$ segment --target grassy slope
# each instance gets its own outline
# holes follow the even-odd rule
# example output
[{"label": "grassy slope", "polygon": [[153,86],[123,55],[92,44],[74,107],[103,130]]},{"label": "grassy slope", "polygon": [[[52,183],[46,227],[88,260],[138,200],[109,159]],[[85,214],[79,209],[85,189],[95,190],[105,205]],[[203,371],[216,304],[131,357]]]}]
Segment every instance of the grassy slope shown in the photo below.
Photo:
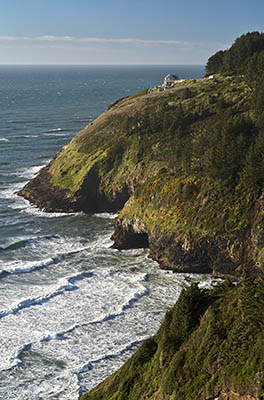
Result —
[{"label": "grassy slope", "polygon": [[209,291],[199,290],[195,285],[182,292],[179,299],[172,310],[168,312],[159,330],[155,336],[145,341],[129,361],[112,376],[107,379],[89,393],[83,396],[81,400],[197,400],[212,399],[218,396],[222,390],[229,392],[233,391],[241,395],[249,394],[258,399],[264,398],[264,387],[263,383],[264,369],[263,329],[264,311],[263,303],[264,289],[263,276],[254,281],[244,278],[241,284],[234,288],[228,281]]},{"label": "grassy slope", "polygon": [[[211,241],[220,239],[220,246],[225,246],[233,264],[237,267],[246,262],[262,261],[264,252],[262,246],[252,236],[252,219],[258,229],[257,236],[262,237],[263,227],[262,202],[256,210],[255,205],[259,192],[250,190],[247,185],[251,178],[243,179],[243,166],[250,148],[258,132],[254,122],[254,113],[251,100],[251,91],[242,77],[224,77],[219,75],[212,79],[194,80],[176,84],[174,88],[167,91],[149,94],[145,91],[118,101],[75,137],[52,162],[49,169],[52,184],[57,187],[69,190],[76,198],[84,198],[83,204],[95,204],[98,196],[120,206],[129,198],[120,215],[121,219],[127,221],[143,221],[149,236],[158,229],[161,234],[168,232],[175,233],[177,241]],[[227,267],[227,271],[231,271],[233,267]],[[245,246],[245,237],[249,244]],[[115,203],[116,198],[121,200]]]},{"label": "grassy slope", "polygon": [[96,165],[100,181],[100,191],[110,195],[116,191],[120,191],[122,186],[127,185],[132,192],[138,182],[155,175],[162,170],[175,173],[174,159],[176,154],[170,151],[176,139],[175,135],[168,135],[168,128],[174,123],[176,129],[184,124],[189,132],[206,130],[210,125],[210,120],[217,116],[222,107],[237,109],[241,112],[246,112],[246,108],[242,104],[248,96],[248,87],[238,78],[231,81],[227,78],[219,78],[217,82],[212,80],[203,80],[180,84],[176,87],[166,92],[145,95],[145,91],[117,102],[75,137],[69,145],[65,147],[52,164],[49,171],[52,176],[52,184],[67,189],[74,193],[81,189],[85,178],[92,167]]}]

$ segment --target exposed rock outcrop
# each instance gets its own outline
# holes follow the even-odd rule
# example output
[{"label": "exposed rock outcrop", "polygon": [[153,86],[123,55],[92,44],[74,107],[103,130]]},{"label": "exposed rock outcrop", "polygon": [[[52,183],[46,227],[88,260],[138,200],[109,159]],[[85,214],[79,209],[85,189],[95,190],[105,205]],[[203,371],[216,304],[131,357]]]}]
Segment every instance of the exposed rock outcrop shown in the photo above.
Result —
[{"label": "exposed rock outcrop", "polygon": [[73,196],[69,190],[60,188],[52,185],[50,178],[51,178],[49,171],[49,166],[44,167],[46,168],[41,169],[37,176],[24,186],[22,190],[18,194],[45,211],[60,212],[62,211],[67,212],[73,212],[78,211],[77,199]]},{"label": "exposed rock outcrop", "polygon": [[149,242],[148,233],[146,232],[146,228],[144,224],[130,223],[123,223],[119,219],[115,219],[115,231],[111,239],[115,241],[113,247],[120,250],[126,249],[141,248],[149,248]]},{"label": "exposed rock outcrop", "polygon": [[202,273],[213,273],[218,276],[223,275],[233,275],[237,266],[236,262],[231,257],[232,252],[226,240],[212,240],[204,238],[198,241],[187,235],[180,239],[176,233],[163,232],[157,225],[152,231],[148,231],[144,224],[138,224],[134,222],[129,222],[118,217],[115,222],[115,232],[112,237],[114,241],[114,247],[120,250],[141,247],[149,247],[150,251],[149,256],[158,262],[161,268],[171,270],[175,272]]}]

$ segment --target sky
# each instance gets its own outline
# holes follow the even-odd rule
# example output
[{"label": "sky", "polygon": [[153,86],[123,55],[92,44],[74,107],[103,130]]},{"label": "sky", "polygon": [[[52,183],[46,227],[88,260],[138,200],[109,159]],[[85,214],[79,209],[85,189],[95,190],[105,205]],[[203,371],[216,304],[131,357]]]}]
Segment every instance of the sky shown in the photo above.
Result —
[{"label": "sky", "polygon": [[124,0],[0,0],[0,64],[159,64],[175,64],[206,64],[209,57],[219,50],[228,48],[241,34],[253,31],[264,32],[264,0]]}]

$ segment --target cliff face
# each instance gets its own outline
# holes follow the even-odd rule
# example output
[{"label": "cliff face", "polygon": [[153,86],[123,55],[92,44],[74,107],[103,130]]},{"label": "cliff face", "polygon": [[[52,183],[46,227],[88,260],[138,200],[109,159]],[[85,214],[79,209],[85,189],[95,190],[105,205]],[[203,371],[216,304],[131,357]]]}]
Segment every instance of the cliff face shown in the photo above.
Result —
[{"label": "cliff face", "polygon": [[122,210],[119,215],[113,237],[116,248],[150,247],[150,256],[157,260],[163,268],[192,272],[213,272],[217,274],[238,274],[242,264],[256,267],[263,257],[262,244],[263,234],[261,185],[255,179],[257,168],[249,157],[255,146],[255,152],[263,153],[259,130],[255,124],[255,118],[251,103],[251,91],[242,77],[217,77],[179,83],[171,90],[149,94],[145,91],[118,101],[82,131],[31,181],[21,190],[20,195],[47,211],[78,211],[93,212]]},{"label": "cliff face", "polygon": [[[148,239],[151,257],[159,262],[161,268],[174,270],[176,272],[192,272],[205,273],[212,272],[216,275],[240,275],[242,267],[248,267],[252,273],[257,273],[258,267],[263,261],[263,214],[264,200],[263,195],[257,196],[246,195],[238,188],[232,190],[215,181],[199,183],[192,181],[165,177],[160,179],[159,188],[154,186],[152,180],[147,189],[147,198],[152,198],[151,203],[147,200],[143,202],[144,188],[140,192],[140,199],[135,195],[127,202],[116,221],[114,234],[115,246],[120,249],[129,247],[129,242],[133,248],[131,238],[133,234],[137,237],[139,241]],[[178,192],[180,186],[183,191],[188,191],[188,198]],[[170,193],[166,190],[169,180],[173,181],[170,186]],[[138,221],[144,221],[141,225]],[[189,191],[193,191],[192,196]],[[151,193],[148,192],[151,187]]]}]

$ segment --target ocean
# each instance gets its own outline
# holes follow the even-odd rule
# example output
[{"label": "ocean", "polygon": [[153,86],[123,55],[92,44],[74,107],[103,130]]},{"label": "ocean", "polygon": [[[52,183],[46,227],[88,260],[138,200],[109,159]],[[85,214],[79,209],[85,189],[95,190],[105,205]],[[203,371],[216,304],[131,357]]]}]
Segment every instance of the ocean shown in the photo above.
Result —
[{"label": "ocean", "polygon": [[162,83],[164,76],[169,73],[176,73],[182,78],[201,78],[204,73],[204,66],[0,66],[0,337],[0,400],[17,399],[21,400],[54,399],[74,400],[119,368],[132,354],[144,339],[155,333],[168,309],[174,304],[181,290],[194,281],[206,286],[211,284],[210,276],[186,274],[174,274],[159,269],[158,265],[147,257],[148,251],[143,249],[120,251],[111,248],[115,214],[106,213],[93,215],[78,213],[45,213],[15,194],[30,179],[79,131],[92,121],[114,101],[143,89]]}]

